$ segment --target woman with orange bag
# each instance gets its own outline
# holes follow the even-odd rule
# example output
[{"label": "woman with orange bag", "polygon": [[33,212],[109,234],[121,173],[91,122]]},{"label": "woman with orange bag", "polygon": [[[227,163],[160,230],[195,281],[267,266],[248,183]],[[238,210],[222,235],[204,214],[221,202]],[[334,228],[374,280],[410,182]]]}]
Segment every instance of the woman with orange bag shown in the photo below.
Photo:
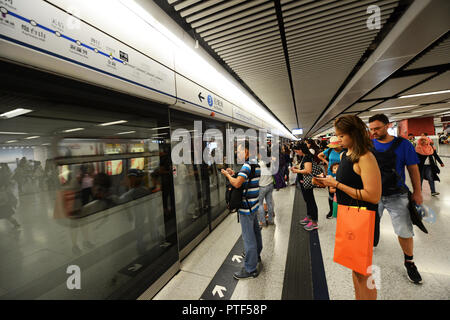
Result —
[{"label": "woman with orange bag", "polygon": [[[361,119],[352,115],[347,115],[337,119],[334,124],[336,135],[340,140],[342,147],[348,151],[341,154],[341,162],[336,176],[336,180],[330,176],[315,179],[316,183],[327,186],[336,188],[338,205],[349,207],[358,204],[358,207],[365,207],[366,211],[374,211],[373,220],[377,211],[377,204],[381,197],[382,187],[380,171],[375,157],[370,150],[372,146],[367,127]],[[364,275],[353,270],[353,280],[355,291],[355,296],[357,300],[375,300],[377,296],[376,288],[368,285],[371,274]],[[372,234],[366,235],[366,238],[373,241],[373,229],[367,228],[367,232]],[[339,227],[340,217],[338,212],[337,230]],[[371,245],[369,240],[369,249],[372,250]],[[371,220],[372,227],[375,222]]]}]

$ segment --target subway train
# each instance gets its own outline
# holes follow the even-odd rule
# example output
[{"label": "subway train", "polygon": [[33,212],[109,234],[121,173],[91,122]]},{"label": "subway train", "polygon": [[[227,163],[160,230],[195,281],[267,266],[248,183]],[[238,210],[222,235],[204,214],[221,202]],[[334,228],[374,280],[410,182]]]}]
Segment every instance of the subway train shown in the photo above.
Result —
[{"label": "subway train", "polygon": [[[1,219],[0,228],[0,299],[136,299],[142,296],[150,298],[180,270],[180,262],[229,214],[225,202],[225,177],[219,173],[224,164],[209,163],[173,165],[170,152],[177,141],[171,141],[171,133],[179,127],[194,132],[194,121],[202,121],[202,130],[217,129],[225,135],[226,129],[273,128],[272,124],[262,111],[260,118],[247,111],[245,98],[240,106],[232,102],[236,97],[215,94],[218,85],[191,78],[182,59],[168,40],[155,33],[150,26],[140,22],[152,39],[160,40],[159,47],[125,35],[108,25],[95,25],[89,22],[94,13],[77,22],[79,28],[69,28],[67,22],[71,17],[64,1],[15,1],[13,5],[1,4],[0,73],[2,80],[0,106]],[[218,149],[217,143],[203,141],[202,149],[211,153]],[[293,137],[280,129],[281,143]],[[128,11],[122,19],[132,19],[133,14]],[[11,115],[10,110],[19,110],[20,114]],[[195,98],[186,98],[186,91]]]}]

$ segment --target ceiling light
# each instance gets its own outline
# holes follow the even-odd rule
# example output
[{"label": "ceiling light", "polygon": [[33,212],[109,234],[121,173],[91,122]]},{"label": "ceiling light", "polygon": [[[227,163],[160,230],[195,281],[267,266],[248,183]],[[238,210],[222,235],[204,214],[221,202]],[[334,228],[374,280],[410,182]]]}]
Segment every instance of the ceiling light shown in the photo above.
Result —
[{"label": "ceiling light", "polygon": [[408,105],[408,106],[392,107],[386,108],[382,108],[378,109],[370,110],[370,112],[377,111],[382,111],[386,110],[399,109],[406,108],[415,107],[419,105]]},{"label": "ceiling light", "polygon": [[39,138],[41,136],[31,136],[29,137],[23,138],[27,140]]},{"label": "ceiling light", "polygon": [[411,111],[414,113],[425,113],[437,111],[448,110],[448,108],[441,108],[439,109],[435,109],[425,110],[421,110]]},{"label": "ceiling light", "polygon": [[6,143],[14,143],[19,141],[17,140],[8,140],[10,141],[6,141]]},{"label": "ceiling light", "polygon": [[18,108],[4,113],[2,114],[0,114],[0,118],[7,119],[16,117],[33,111],[33,110],[21,108]]},{"label": "ceiling light", "polygon": [[118,121],[110,122],[99,124],[99,126],[108,126],[118,124],[125,123],[128,121],[124,120],[120,120]]},{"label": "ceiling light", "polygon": [[29,133],[19,132],[0,132],[0,134],[7,135],[25,135]]},{"label": "ceiling light", "polygon": [[401,96],[399,97],[400,99],[405,98],[409,98],[422,96],[433,95],[439,94],[450,93],[450,90],[443,90],[445,91],[440,91],[424,93],[416,94]]},{"label": "ceiling light", "polygon": [[117,133],[117,135],[121,135],[134,133],[137,131],[127,131],[129,132],[125,132]]},{"label": "ceiling light", "polygon": [[63,131],[62,132],[66,133],[78,131],[84,130],[84,128],[76,128],[72,129],[68,129]]},{"label": "ceiling light", "polygon": [[166,129],[171,127],[169,126],[165,126],[167,127],[163,127],[151,128],[148,130],[153,130]]}]

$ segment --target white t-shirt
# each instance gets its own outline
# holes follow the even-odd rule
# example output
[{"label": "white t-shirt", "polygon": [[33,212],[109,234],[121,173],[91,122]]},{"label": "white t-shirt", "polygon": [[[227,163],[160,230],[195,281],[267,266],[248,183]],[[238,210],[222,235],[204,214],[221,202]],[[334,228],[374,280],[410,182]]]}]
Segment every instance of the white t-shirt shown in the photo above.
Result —
[{"label": "white t-shirt", "polygon": [[261,173],[259,181],[259,186],[262,187],[269,186],[267,185],[273,184],[272,175],[270,171],[271,170],[267,168],[265,163],[263,162],[265,161],[260,160],[258,163],[261,169]]}]

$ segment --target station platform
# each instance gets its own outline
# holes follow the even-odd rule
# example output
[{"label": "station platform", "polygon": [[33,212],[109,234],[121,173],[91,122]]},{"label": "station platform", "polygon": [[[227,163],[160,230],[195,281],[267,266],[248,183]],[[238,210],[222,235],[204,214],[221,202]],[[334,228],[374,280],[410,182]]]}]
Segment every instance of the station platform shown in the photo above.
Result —
[{"label": "station platform", "polygon": [[[262,267],[258,277],[245,280],[235,280],[232,275],[243,266],[241,229],[235,214],[231,214],[181,262],[181,269],[152,300],[290,300],[294,299],[309,300],[354,300],[354,295],[351,270],[333,262],[334,241],[336,226],[336,219],[326,219],[328,208],[328,192],[324,189],[314,189],[315,197],[319,211],[319,229],[311,232],[305,231],[298,221],[304,217],[306,207],[300,191],[293,184],[283,189],[273,192],[275,207],[275,225],[262,228],[263,248],[261,255]],[[426,180],[423,184],[423,192],[424,204],[430,207],[437,215],[434,223],[425,223],[429,233],[425,234],[414,225],[414,260],[424,282],[419,285],[409,282],[403,263],[403,256],[388,213],[384,212],[380,226],[380,241],[373,254],[373,264],[379,267],[381,279],[379,283],[378,300],[448,300],[450,296],[450,274],[447,267],[450,263],[450,256],[448,250],[450,243],[446,227],[450,222],[450,170],[450,158],[442,157],[445,167],[441,168],[440,183],[435,184],[440,195],[432,197]],[[295,175],[290,174],[291,184],[295,181]]]}]

